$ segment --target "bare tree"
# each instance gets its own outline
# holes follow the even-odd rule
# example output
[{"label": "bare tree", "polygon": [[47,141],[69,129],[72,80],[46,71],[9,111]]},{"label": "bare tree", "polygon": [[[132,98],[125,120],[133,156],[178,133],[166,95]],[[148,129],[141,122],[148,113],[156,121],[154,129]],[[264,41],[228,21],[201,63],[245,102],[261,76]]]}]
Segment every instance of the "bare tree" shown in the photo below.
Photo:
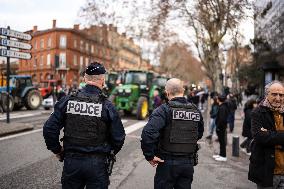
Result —
[{"label": "bare tree", "polygon": [[181,43],[174,43],[169,46],[165,47],[162,52],[160,58],[160,69],[164,72],[171,75],[173,77],[177,77],[182,79],[186,81],[194,82],[195,83],[201,80],[205,77],[205,74],[201,68],[201,63],[194,57],[192,53],[188,48],[187,44]]},{"label": "bare tree", "polygon": [[[159,52],[171,42],[176,39],[176,27],[168,27],[170,26],[180,24],[186,33],[190,33],[191,38],[195,47],[201,63],[206,70],[206,74],[213,84],[213,90],[222,91],[222,84],[218,76],[222,73],[221,61],[220,58],[221,46],[225,35],[227,35],[229,31],[236,27],[246,15],[246,11],[250,6],[250,0],[169,0],[131,1],[123,0],[122,2],[126,9],[136,10],[131,12],[130,18],[134,19],[138,19],[140,22],[133,22],[128,24],[131,31],[143,30],[143,35],[135,35],[140,37],[142,36],[148,39],[158,41],[157,52]],[[103,9],[97,10],[97,6],[92,8],[92,3],[99,2],[94,0],[88,0],[89,3],[84,10],[91,14],[97,14],[96,20],[113,19],[117,22],[120,17],[117,12],[102,11]],[[148,5],[150,1],[150,6],[141,7],[141,2]],[[104,5],[107,11],[111,5]],[[101,0],[100,2],[109,3],[105,0]]]}]

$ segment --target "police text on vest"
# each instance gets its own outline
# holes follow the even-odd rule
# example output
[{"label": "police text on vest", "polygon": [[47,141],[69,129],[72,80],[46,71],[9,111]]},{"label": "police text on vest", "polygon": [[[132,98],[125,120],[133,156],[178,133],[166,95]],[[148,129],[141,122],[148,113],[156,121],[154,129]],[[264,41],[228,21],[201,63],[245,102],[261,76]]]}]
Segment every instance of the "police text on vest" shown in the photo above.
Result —
[{"label": "police text on vest", "polygon": [[99,117],[101,117],[102,105],[103,104],[97,104],[84,102],[80,102],[69,100],[68,102],[67,109],[67,113],[83,115]]},{"label": "police text on vest", "polygon": [[197,112],[189,111],[185,111],[173,110],[173,119],[189,120],[192,121],[200,121],[200,114]]}]

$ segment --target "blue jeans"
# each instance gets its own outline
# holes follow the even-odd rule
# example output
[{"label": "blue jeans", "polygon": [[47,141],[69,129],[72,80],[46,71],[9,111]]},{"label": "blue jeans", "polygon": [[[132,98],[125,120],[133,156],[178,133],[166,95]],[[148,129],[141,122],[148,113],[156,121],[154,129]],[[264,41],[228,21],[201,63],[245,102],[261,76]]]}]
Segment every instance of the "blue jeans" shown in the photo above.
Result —
[{"label": "blue jeans", "polygon": [[193,159],[175,160],[172,159],[168,160],[166,159],[164,163],[159,163],[157,168],[156,170],[156,174],[154,180],[154,189],[174,189],[172,188],[179,189],[191,189],[191,184],[193,180],[193,175],[194,171],[193,164]]},{"label": "blue jeans", "polygon": [[215,118],[212,119],[211,117],[211,123],[209,127],[209,135],[213,135],[214,131],[216,127],[215,120]]},{"label": "blue jeans", "polygon": [[230,132],[233,132],[234,128],[235,114],[235,112],[230,112],[227,119],[227,122],[229,125]]},{"label": "blue jeans", "polygon": [[108,182],[109,176],[108,178],[106,163],[106,159],[101,157],[65,157],[64,161],[64,165],[62,175],[61,181],[63,189],[84,189],[85,185],[87,189],[107,189],[108,187]]}]

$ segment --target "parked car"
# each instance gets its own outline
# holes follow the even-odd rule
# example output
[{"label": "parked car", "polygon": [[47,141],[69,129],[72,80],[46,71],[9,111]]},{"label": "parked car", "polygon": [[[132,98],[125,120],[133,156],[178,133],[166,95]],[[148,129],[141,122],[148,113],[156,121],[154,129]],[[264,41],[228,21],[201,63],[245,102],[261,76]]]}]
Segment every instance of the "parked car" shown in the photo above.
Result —
[{"label": "parked car", "polygon": [[46,98],[42,101],[42,105],[45,110],[49,110],[49,109],[54,107],[54,100],[52,95],[51,95],[47,98]]}]

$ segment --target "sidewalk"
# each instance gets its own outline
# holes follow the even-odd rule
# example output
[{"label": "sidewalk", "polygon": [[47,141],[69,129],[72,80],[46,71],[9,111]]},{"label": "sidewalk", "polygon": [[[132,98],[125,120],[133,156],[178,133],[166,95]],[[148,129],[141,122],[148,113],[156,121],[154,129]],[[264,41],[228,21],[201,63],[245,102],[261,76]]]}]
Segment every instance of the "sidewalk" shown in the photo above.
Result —
[{"label": "sidewalk", "polygon": [[0,122],[0,137],[6,136],[11,134],[18,133],[23,131],[32,130],[34,129],[34,126],[32,124],[26,123],[20,123],[14,122],[7,124],[9,123],[4,122]]},{"label": "sidewalk", "polygon": [[16,119],[33,117],[34,116],[38,116],[46,114],[50,114],[51,111],[47,111],[43,110],[44,111],[22,111],[12,112],[10,115],[10,123],[6,123],[6,113],[2,114],[0,114],[0,137],[6,136],[8,135],[17,133],[34,129],[34,124],[30,123],[22,123],[18,121],[14,120]]}]

